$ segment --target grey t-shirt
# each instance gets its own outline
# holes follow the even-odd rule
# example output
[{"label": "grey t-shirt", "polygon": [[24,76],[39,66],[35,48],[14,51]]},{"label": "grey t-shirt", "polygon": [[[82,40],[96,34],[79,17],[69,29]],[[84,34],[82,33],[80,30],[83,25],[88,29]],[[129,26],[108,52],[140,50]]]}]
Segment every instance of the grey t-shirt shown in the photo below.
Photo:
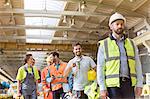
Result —
[{"label": "grey t-shirt", "polygon": [[75,57],[69,61],[66,68],[70,68],[69,67],[73,65],[71,64],[75,64],[76,66],[72,68],[72,72],[75,74],[74,77],[73,86],[73,90],[79,90],[77,91],[81,90],[84,90],[85,85],[89,82],[87,76],[88,69],[89,71],[91,67],[92,68],[96,67],[96,65],[94,61],[90,57],[86,56],[82,56],[81,58],[77,57]]}]

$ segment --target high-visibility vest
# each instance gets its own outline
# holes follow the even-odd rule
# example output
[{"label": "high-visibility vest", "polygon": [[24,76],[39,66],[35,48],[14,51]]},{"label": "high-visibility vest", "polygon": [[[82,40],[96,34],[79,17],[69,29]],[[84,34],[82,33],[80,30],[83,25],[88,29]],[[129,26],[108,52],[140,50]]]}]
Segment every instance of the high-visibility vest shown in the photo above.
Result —
[{"label": "high-visibility vest", "polygon": [[41,73],[41,81],[43,86],[42,87],[43,89],[44,99],[53,99],[53,95],[52,95],[50,83],[46,82],[46,78],[49,73],[48,68],[50,67],[48,66],[44,68]]},{"label": "high-visibility vest", "polygon": [[41,78],[42,82],[41,80],[43,86],[43,90],[50,89],[50,83],[47,83],[46,80],[47,76],[49,72],[48,71],[49,66],[48,66],[44,68],[41,73]]},{"label": "high-visibility vest", "polygon": [[100,93],[99,95],[100,91],[100,90],[96,81],[95,81],[90,84],[86,86],[85,85],[84,92],[88,97],[88,99],[99,99],[100,97]]},{"label": "high-visibility vest", "polygon": [[[100,44],[100,46],[104,46],[104,55],[106,63],[104,67],[105,73],[104,73],[106,77],[105,77],[106,82],[106,86],[109,87],[120,87],[120,80],[119,76],[120,66],[120,53],[118,45],[117,45],[115,40],[111,40],[111,38],[109,37],[104,40],[99,42]],[[135,49],[133,43],[134,42],[127,38],[126,38],[124,42],[124,46],[126,51],[127,59],[127,64],[129,68],[130,77],[131,77],[132,86],[135,86],[136,84],[136,78],[135,61]]]},{"label": "high-visibility vest", "polygon": [[50,71],[50,75],[51,77],[53,76],[56,78],[53,80],[52,81],[51,83],[52,91],[57,90],[63,87],[62,86],[63,83],[67,83],[67,78],[64,78],[63,75],[64,71],[66,67],[66,63],[62,63],[64,62],[60,63],[60,66],[58,70],[56,68],[54,65],[54,64],[50,66],[49,67]]}]

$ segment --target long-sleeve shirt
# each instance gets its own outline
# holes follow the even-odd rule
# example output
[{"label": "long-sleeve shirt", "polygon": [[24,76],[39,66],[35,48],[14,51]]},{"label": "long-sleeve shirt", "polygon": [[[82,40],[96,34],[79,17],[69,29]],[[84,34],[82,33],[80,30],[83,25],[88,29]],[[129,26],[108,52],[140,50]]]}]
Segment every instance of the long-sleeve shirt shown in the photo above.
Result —
[{"label": "long-sleeve shirt", "polygon": [[[98,83],[100,87],[100,90],[107,90],[105,83],[105,77],[103,69],[104,69],[105,63],[104,52],[105,54],[104,50],[104,46],[99,46],[97,57],[97,77]],[[143,85],[143,80],[141,79],[143,79],[142,75],[142,71],[141,64],[138,54],[138,49],[134,44],[135,50],[135,64],[137,75],[136,73],[137,77],[137,82],[136,87],[142,87]],[[120,49],[121,45],[125,45],[123,43],[125,42],[120,42],[116,44],[121,44],[117,46],[119,47],[120,50],[121,48]],[[124,65],[124,63],[121,59],[121,65]]]}]

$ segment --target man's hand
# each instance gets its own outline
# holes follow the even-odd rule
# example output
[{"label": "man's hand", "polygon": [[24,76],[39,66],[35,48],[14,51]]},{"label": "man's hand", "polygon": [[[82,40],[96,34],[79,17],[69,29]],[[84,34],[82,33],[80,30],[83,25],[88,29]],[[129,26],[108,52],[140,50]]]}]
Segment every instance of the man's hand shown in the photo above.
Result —
[{"label": "man's hand", "polygon": [[56,78],[53,74],[51,77],[51,81],[55,80]]},{"label": "man's hand", "polygon": [[17,92],[17,97],[21,97],[21,93],[19,92]]},{"label": "man's hand", "polygon": [[40,92],[36,91],[38,92],[36,92],[38,96],[40,96]]},{"label": "man's hand", "polygon": [[142,92],[142,88],[140,87],[136,87],[135,90],[135,94],[138,96],[140,96]]},{"label": "man's hand", "polygon": [[107,90],[104,90],[100,92],[100,95],[102,99],[107,99],[108,94]]}]

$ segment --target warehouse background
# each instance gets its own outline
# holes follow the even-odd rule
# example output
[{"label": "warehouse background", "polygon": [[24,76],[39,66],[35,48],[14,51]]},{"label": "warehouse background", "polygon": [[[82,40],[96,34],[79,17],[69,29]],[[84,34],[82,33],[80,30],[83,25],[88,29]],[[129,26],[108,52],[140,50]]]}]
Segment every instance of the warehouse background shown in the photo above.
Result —
[{"label": "warehouse background", "polygon": [[127,19],[127,28],[126,26],[127,35],[134,40],[139,49],[140,53],[139,55],[142,62],[143,74],[149,72],[150,72],[150,57],[149,59],[150,51],[150,0],[0,0],[0,79],[8,81],[12,81],[15,80],[16,74],[19,67],[22,66],[24,57],[28,53],[32,53],[36,61],[36,66],[40,69],[44,68],[46,65],[45,59],[50,51],[58,51],[62,60],[67,62],[73,57],[72,48],[72,44],[76,42],[80,42],[83,46],[83,50],[84,54],[89,56],[96,60],[97,48],[98,47],[97,42],[107,37],[109,33],[108,20],[111,14],[118,12],[124,15]]}]

